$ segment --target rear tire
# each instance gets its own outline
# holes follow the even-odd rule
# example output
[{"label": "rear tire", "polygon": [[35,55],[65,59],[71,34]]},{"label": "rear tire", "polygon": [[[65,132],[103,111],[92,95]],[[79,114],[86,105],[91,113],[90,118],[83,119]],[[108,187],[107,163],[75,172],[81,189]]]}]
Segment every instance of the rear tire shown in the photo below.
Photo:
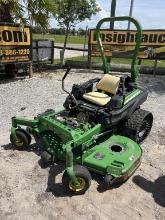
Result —
[{"label": "rear tire", "polygon": [[75,165],[73,169],[74,169],[75,174],[78,180],[80,185],[77,187],[73,184],[69,176],[68,175],[67,171],[65,171],[62,178],[62,182],[67,191],[68,191],[74,194],[79,195],[83,194],[87,191],[91,184],[91,176],[87,168],[84,167],[80,165]]},{"label": "rear tire", "polygon": [[122,134],[125,136],[130,138],[138,143],[141,143],[149,134],[151,130],[153,122],[153,117],[152,113],[141,109],[139,109],[134,112],[125,124],[122,129]]}]

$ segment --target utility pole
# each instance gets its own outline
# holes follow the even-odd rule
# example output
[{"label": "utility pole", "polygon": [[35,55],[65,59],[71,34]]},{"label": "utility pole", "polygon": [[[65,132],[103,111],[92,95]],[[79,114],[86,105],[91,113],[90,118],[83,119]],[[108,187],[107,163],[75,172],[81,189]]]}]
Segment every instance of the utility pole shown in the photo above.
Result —
[{"label": "utility pole", "polygon": [[[115,17],[116,5],[116,0],[111,0],[111,8],[110,17]],[[114,28],[114,22],[110,22],[110,29],[113,30]]]},{"label": "utility pole", "polygon": [[[129,12],[129,16],[132,16],[134,3],[134,0],[131,0],[130,11]],[[130,30],[130,21],[128,21],[128,28],[126,29]]]},{"label": "utility pole", "polygon": [[[110,17],[115,17],[116,7],[116,0],[111,0],[111,4]],[[114,21],[111,21],[110,24],[110,30],[113,30],[114,28]],[[108,57],[107,60],[107,62],[108,60],[110,64],[112,60],[112,57]]]}]

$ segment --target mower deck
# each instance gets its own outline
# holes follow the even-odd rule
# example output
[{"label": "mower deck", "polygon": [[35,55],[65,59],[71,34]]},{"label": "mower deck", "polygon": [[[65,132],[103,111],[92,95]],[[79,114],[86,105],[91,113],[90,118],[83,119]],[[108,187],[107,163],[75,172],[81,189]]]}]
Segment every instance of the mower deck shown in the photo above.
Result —
[{"label": "mower deck", "polygon": [[17,130],[21,131],[20,125],[23,126],[28,126],[28,131],[36,138],[41,138],[45,147],[44,156],[43,157],[47,163],[49,162],[53,163],[58,160],[67,162],[69,168],[73,167],[74,163],[82,165],[86,167],[91,171],[98,173],[102,175],[111,175],[114,181],[119,178],[122,181],[126,179],[137,169],[140,164],[141,157],[142,155],[142,151],[139,145],[130,139],[122,136],[117,135],[113,135],[109,137],[109,134],[112,134],[112,131],[101,132],[104,130],[101,124],[93,125],[86,123],[85,124],[81,123],[75,118],[66,116],[67,114],[66,110],[56,113],[51,110],[37,117],[33,120],[30,120],[22,118],[13,118],[12,137],[16,136],[17,141]]},{"label": "mower deck", "polygon": [[83,156],[83,165],[87,166],[90,170],[92,170],[97,173],[97,172],[101,174],[105,175],[105,173],[111,175],[116,178],[118,178],[126,176],[130,176],[132,172],[134,172],[140,164],[142,153],[142,151],[138,144],[137,144],[133,141],[125,137],[117,135],[113,135],[105,141],[95,146],[86,152]]}]

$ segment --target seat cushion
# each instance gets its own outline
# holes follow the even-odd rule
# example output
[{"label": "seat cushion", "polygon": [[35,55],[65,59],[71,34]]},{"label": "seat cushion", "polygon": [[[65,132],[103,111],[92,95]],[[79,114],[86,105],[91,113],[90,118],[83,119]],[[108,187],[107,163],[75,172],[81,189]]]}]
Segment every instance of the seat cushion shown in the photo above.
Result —
[{"label": "seat cushion", "polygon": [[120,81],[120,77],[109,75],[111,74],[105,74],[103,78],[99,81],[96,87],[97,87],[97,89],[107,92],[111,94],[116,95],[116,94],[118,90]]},{"label": "seat cushion", "polygon": [[83,96],[84,99],[91,102],[92,103],[96,104],[100,106],[103,106],[107,104],[111,99],[111,97],[110,97],[106,94],[99,92],[88,92],[90,93],[85,93]]}]

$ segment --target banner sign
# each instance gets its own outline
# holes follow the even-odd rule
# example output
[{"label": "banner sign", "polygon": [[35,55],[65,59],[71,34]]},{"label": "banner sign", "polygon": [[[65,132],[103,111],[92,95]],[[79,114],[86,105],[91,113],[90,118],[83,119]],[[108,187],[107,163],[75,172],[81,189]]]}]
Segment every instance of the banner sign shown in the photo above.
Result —
[{"label": "banner sign", "polygon": [[[137,32],[133,30],[128,31],[128,30],[113,30],[101,29],[100,34],[103,46],[105,51],[105,55],[108,56],[128,58],[130,58],[133,54],[136,43],[137,36]],[[140,51],[139,54],[139,58],[148,59],[165,59],[165,30],[144,30],[143,33]],[[96,38],[95,30],[91,29],[89,33],[89,50],[90,56],[100,56],[100,54],[97,43]]]},{"label": "banner sign", "polygon": [[0,26],[0,63],[8,63],[23,62],[27,62],[32,60],[32,42],[31,31],[30,27],[27,26],[23,28],[23,30],[22,31],[19,25],[12,24],[8,25],[7,23],[1,23]]}]

